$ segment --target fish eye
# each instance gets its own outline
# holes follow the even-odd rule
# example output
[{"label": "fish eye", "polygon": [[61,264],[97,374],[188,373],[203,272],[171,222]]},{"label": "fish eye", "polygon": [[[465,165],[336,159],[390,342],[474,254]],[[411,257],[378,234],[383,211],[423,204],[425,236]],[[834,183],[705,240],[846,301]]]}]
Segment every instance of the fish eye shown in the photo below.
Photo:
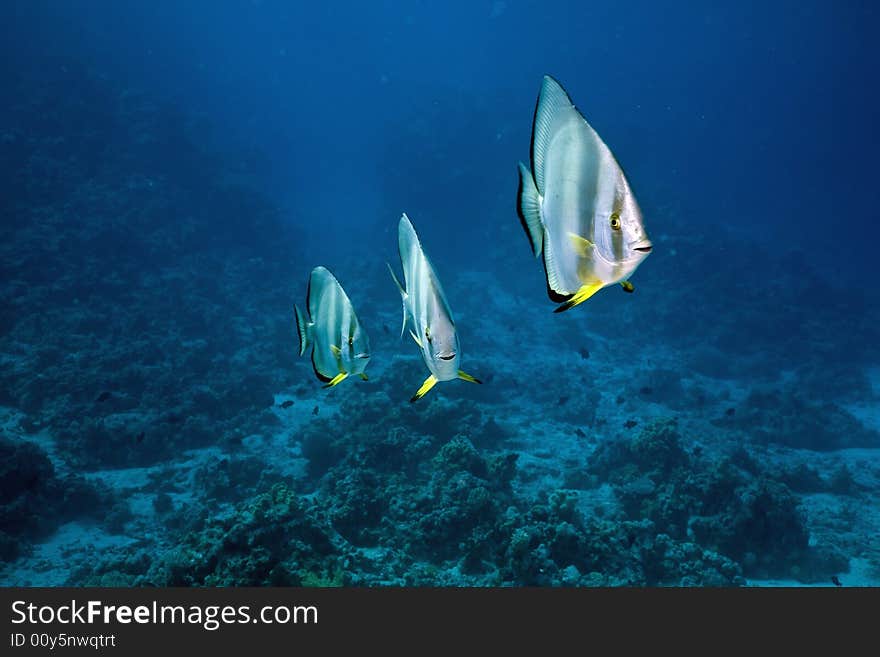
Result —
[{"label": "fish eye", "polygon": [[618,212],[613,212],[610,216],[610,225],[613,230],[620,230],[621,226],[620,216]]},{"label": "fish eye", "polygon": [[351,336],[348,338],[348,342],[349,346],[353,346],[353,340],[354,342],[353,336]]},{"label": "fish eye", "polygon": [[430,334],[430,331],[428,327],[426,327],[425,330],[425,336],[427,340],[429,343],[432,342],[432,338]]}]

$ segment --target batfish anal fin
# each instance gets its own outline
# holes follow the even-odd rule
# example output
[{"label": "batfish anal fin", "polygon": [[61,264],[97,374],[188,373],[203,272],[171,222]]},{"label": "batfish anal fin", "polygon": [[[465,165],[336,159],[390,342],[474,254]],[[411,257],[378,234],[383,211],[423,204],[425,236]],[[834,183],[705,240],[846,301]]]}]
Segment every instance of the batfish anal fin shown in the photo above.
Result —
[{"label": "batfish anal fin", "polygon": [[410,404],[420,399],[426,394],[437,384],[437,379],[432,373],[424,382],[422,385],[410,400]]},{"label": "batfish anal fin", "polygon": [[323,386],[325,388],[331,388],[337,385],[346,378],[348,377],[348,373],[344,372],[340,372],[340,373],[333,377],[328,383]]},{"label": "batfish anal fin", "polygon": [[558,313],[563,312],[580,304],[588,299],[605,285],[600,281],[595,282],[595,283],[584,285],[567,301],[556,308],[553,312]]}]

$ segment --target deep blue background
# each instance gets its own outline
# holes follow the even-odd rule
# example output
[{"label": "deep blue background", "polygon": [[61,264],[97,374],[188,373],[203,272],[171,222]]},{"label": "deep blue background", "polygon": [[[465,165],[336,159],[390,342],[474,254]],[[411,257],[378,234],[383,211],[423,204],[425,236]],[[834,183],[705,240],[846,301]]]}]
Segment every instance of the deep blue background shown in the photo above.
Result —
[{"label": "deep blue background", "polygon": [[835,271],[863,276],[876,249],[878,116],[876,10],[872,2],[404,2],[188,2],[6,2],[2,59],[6,76],[34,67],[63,67],[74,62],[203,117],[213,134],[259,153],[263,181],[320,260],[361,249],[381,235],[375,249],[385,258],[393,256],[393,227],[400,210],[409,211],[439,257],[477,257],[499,227],[514,225],[515,161],[527,158],[532,108],[543,72],[556,76],[623,163],[642,203],[652,236],[669,231],[662,209],[674,202],[685,221],[713,247],[713,226],[726,225],[756,237],[772,249],[798,248]]}]

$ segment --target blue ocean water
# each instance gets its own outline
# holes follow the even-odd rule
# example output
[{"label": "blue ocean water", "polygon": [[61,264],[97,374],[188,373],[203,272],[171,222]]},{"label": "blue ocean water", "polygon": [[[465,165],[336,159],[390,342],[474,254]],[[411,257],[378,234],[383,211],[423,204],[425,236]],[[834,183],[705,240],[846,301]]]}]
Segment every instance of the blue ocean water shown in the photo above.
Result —
[{"label": "blue ocean water", "polygon": [[[876,35],[879,11],[872,2],[328,2],[46,2],[2,3],[0,151],[0,583],[7,585],[600,586],[879,585],[880,560],[880,294],[872,278],[878,235]],[[517,161],[528,162],[534,105],[545,73],[557,78],[621,163],[643,212],[654,249],[633,277],[634,294],[610,286],[579,306],[558,315],[517,214]],[[397,221],[407,212],[443,284],[461,341],[461,367],[484,383],[441,382],[419,402],[408,402],[428,373],[415,344],[400,332],[401,300],[384,263],[398,268]],[[325,390],[300,350],[292,305],[305,306],[309,273],[318,264],[329,268],[346,290],[371,341],[368,375]]]}]

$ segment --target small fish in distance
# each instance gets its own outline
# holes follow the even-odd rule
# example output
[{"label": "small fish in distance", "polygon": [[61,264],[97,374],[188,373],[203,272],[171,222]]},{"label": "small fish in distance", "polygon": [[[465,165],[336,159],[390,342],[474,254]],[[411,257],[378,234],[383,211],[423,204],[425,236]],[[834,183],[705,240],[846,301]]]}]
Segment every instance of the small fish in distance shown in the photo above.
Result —
[{"label": "small fish in distance", "polygon": [[311,358],[315,375],[325,383],[325,388],[334,387],[350,375],[355,374],[367,381],[367,376],[364,371],[370,359],[370,347],[367,333],[362,327],[347,294],[332,273],[323,266],[313,268],[310,276],[306,302],[307,316],[294,305],[297,329],[300,342],[300,356],[304,355],[308,349],[312,348]]},{"label": "small fish in distance", "polygon": [[436,273],[422,246],[414,228],[407,215],[403,214],[398,223],[398,249],[404,276],[405,288],[400,283],[389,263],[388,268],[401,295],[403,307],[403,321],[401,337],[409,322],[411,326],[410,334],[417,345],[430,374],[410,400],[415,402],[431,390],[438,381],[449,381],[457,378],[473,383],[482,383],[459,368],[461,355],[459,340],[451,310]]}]

